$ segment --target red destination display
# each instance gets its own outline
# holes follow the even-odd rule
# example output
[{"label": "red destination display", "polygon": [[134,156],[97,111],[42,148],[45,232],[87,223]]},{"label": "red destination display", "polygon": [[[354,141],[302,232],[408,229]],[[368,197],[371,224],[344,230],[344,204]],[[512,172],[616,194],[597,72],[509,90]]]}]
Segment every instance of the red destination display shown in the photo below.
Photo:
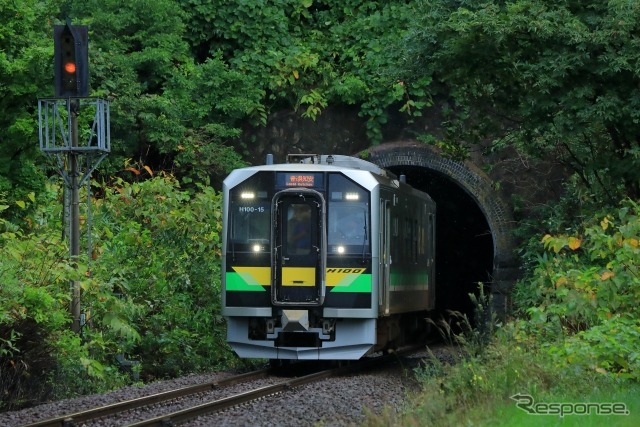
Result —
[{"label": "red destination display", "polygon": [[315,176],[312,174],[287,174],[285,186],[290,187],[313,187],[315,183]]}]

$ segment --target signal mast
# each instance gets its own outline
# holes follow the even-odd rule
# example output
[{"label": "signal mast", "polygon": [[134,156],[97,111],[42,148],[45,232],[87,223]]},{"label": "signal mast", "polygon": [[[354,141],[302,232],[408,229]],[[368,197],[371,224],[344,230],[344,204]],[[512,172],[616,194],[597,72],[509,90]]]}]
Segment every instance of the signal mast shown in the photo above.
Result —
[{"label": "signal mast", "polygon": [[[65,217],[68,221],[69,253],[72,266],[77,267],[80,254],[80,236],[79,189],[86,181],[87,185],[87,216],[88,220],[87,242],[89,257],[91,252],[90,207],[90,190],[89,179],[91,174],[110,151],[110,114],[108,101],[98,98],[89,98],[88,26],[72,25],[68,20],[65,25],[54,25],[54,98],[39,98],[38,102],[40,150],[47,155],[54,156],[57,161],[57,170],[64,179],[65,187],[64,207]],[[70,285],[72,295],[70,309],[72,320],[72,330],[79,333],[86,320],[80,305],[81,291],[79,280],[71,280]],[[79,120],[89,128],[79,130]],[[84,166],[79,162],[84,159]]]}]

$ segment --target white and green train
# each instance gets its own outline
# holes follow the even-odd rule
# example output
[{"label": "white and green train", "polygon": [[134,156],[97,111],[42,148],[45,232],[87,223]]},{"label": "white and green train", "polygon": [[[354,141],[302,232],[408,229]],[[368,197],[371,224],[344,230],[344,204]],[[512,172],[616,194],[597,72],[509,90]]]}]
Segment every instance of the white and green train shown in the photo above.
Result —
[{"label": "white and green train", "polygon": [[357,158],[337,155],[297,155],[288,157],[288,163],[263,165],[234,170],[223,183],[224,201],[222,279],[223,314],[227,320],[229,344],[240,357],[279,360],[352,360],[377,351],[387,351],[409,342],[422,334],[428,328],[425,319],[435,303],[435,204],[431,198],[375,165]]}]

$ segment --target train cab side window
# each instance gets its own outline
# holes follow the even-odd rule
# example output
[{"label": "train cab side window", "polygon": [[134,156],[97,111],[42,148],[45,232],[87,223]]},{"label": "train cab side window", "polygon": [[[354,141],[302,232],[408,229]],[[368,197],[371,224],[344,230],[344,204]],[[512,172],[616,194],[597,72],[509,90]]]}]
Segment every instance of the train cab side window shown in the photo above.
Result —
[{"label": "train cab side window", "polygon": [[411,220],[407,217],[405,217],[404,220],[403,246],[404,251],[403,255],[407,261],[412,260],[412,247],[410,246],[412,239]]},{"label": "train cab side window", "polygon": [[234,187],[229,189],[228,197],[227,228],[227,249],[234,253],[245,253],[266,254],[270,253],[271,229],[271,203],[275,174],[271,172],[258,172]]}]

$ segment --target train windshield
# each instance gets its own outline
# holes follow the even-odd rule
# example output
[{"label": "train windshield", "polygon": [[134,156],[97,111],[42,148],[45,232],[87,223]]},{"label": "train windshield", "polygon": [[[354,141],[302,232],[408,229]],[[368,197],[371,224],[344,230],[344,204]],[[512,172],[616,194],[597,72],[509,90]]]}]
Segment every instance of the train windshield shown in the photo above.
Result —
[{"label": "train windshield", "polygon": [[368,192],[351,180],[340,174],[331,174],[329,182],[329,197],[327,241],[329,253],[367,253],[370,242],[369,207],[369,201]]},{"label": "train windshield", "polygon": [[233,250],[240,251],[264,252],[269,250],[270,232],[270,203],[266,201],[245,201],[241,200],[232,202],[230,209],[230,242],[233,246]]},{"label": "train windshield", "polygon": [[369,241],[368,218],[368,211],[366,203],[348,204],[337,204],[335,203],[330,206],[329,215],[328,245],[343,246],[348,247],[357,246],[361,249],[362,245],[368,245]]}]

